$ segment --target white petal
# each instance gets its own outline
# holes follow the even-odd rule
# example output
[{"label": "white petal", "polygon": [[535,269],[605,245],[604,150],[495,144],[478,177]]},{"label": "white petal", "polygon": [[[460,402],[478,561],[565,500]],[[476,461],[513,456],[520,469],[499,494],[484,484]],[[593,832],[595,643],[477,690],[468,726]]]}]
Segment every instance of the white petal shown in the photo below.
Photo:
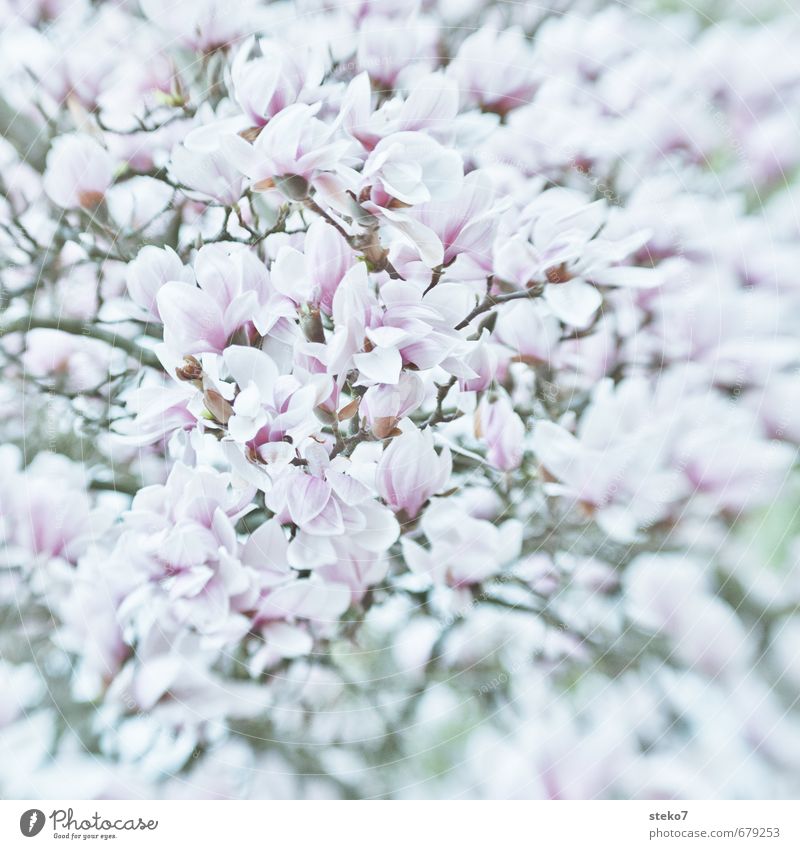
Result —
[{"label": "white petal", "polygon": [[397,349],[389,348],[375,348],[371,352],[358,354],[353,357],[354,363],[360,372],[360,378],[371,383],[390,384],[398,384],[402,367],[402,357]]},{"label": "white petal", "polygon": [[602,303],[602,297],[596,288],[580,279],[576,278],[565,283],[557,284],[549,284],[545,289],[544,297],[554,314],[565,323],[580,328],[587,326]]}]

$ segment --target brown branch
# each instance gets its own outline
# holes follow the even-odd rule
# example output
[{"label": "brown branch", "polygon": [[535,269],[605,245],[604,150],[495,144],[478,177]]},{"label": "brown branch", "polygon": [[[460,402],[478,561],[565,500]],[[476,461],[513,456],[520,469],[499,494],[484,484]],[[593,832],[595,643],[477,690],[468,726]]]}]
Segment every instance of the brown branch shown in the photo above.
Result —
[{"label": "brown branch", "polygon": [[536,286],[535,288],[520,290],[509,293],[494,295],[487,294],[482,302],[477,306],[456,326],[455,330],[460,330],[466,327],[478,316],[501,304],[516,300],[540,297],[544,288]]}]

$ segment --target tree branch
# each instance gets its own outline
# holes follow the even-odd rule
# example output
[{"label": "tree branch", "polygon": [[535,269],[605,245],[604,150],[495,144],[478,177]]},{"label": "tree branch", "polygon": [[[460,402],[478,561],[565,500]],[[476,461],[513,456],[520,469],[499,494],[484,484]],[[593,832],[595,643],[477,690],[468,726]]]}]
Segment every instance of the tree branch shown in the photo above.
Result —
[{"label": "tree branch", "polygon": [[88,322],[78,319],[24,316],[11,321],[0,321],[0,337],[15,333],[25,333],[34,329],[54,329],[74,335],[95,339],[123,351],[143,365],[158,369],[164,369],[155,353],[141,346],[134,341],[109,330],[95,326]]},{"label": "tree branch", "polygon": [[495,306],[512,301],[522,299],[539,297],[542,293],[542,289],[538,287],[534,288],[521,290],[495,296],[487,294],[482,302],[477,306],[460,322],[456,326],[455,330],[460,330],[466,327],[478,316],[490,310]]},{"label": "tree branch", "polygon": [[0,135],[10,143],[24,162],[40,173],[44,171],[48,146],[48,142],[41,129],[27,116],[12,108],[5,99],[0,98]]}]

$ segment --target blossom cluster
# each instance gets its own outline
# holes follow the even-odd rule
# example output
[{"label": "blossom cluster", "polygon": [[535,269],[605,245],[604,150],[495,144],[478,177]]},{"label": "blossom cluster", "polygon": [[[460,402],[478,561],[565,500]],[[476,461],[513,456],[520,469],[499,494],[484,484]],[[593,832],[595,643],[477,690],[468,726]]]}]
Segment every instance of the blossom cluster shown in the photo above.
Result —
[{"label": "blossom cluster", "polygon": [[800,70],[791,60],[799,22],[764,11],[768,22],[679,11],[650,15],[650,4],[439,2],[296,0],[290,2],[6,0],[0,8],[1,123],[0,452],[0,786],[5,796],[401,797],[608,798],[793,796],[799,772],[800,544],[794,514],[800,390],[800,217],[796,131]]}]

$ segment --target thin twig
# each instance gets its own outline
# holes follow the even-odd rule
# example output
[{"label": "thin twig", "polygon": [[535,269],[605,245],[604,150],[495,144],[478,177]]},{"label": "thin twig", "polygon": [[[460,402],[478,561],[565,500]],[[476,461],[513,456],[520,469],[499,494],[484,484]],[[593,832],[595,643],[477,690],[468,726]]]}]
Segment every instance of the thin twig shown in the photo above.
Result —
[{"label": "thin twig", "polygon": [[521,290],[499,295],[493,295],[487,294],[482,302],[477,306],[460,322],[456,326],[455,330],[460,330],[466,327],[478,316],[501,304],[516,300],[533,298],[541,296],[542,292],[540,287]]}]

